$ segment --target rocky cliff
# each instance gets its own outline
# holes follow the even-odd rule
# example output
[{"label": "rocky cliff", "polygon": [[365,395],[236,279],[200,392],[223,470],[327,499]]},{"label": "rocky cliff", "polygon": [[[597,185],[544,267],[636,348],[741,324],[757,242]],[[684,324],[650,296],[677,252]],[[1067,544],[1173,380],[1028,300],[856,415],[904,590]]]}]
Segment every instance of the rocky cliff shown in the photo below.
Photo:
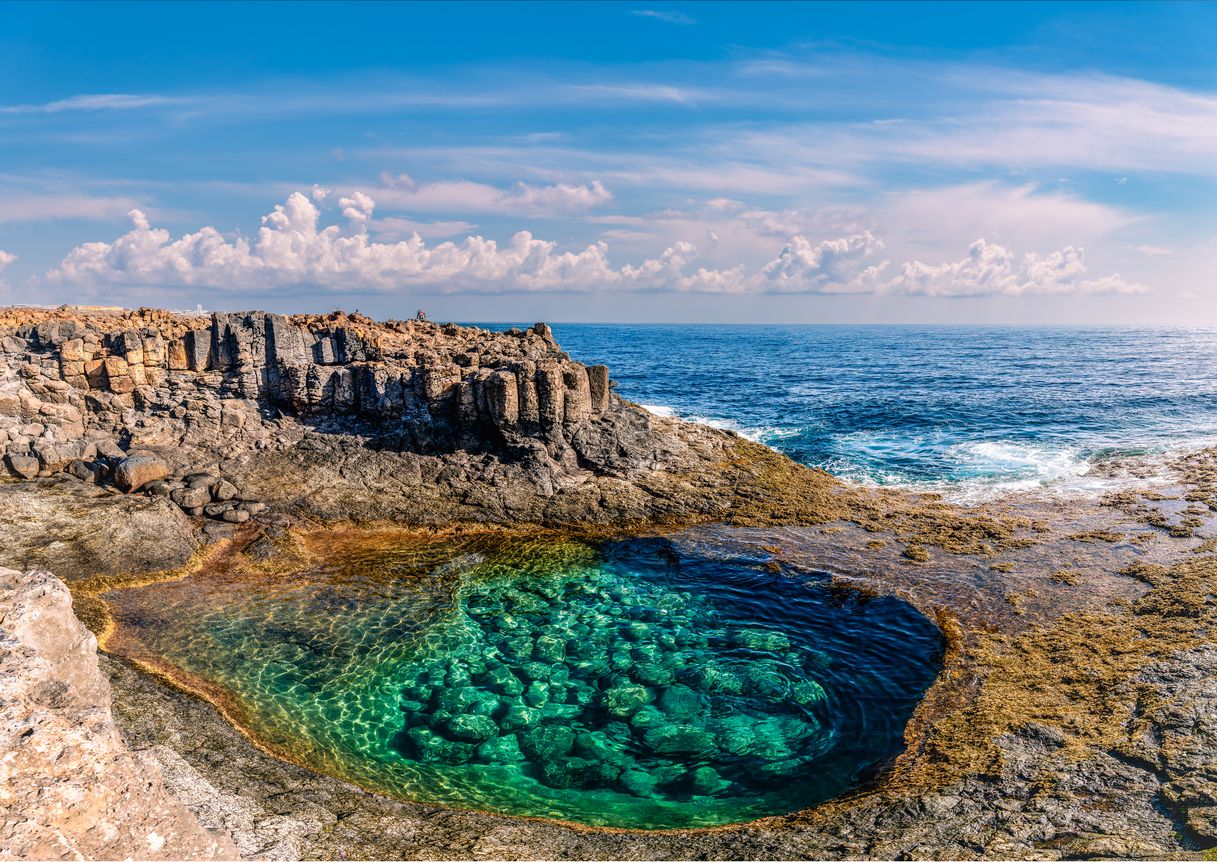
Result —
[{"label": "rocky cliff", "polygon": [[0,728],[4,753],[0,760],[0,858],[69,859],[212,859],[237,858],[237,850],[227,837],[208,832],[164,786],[157,760],[131,751],[122,743],[111,715],[110,685],[99,669],[95,638],[75,618],[68,589],[48,572],[28,572],[0,569]]},{"label": "rocky cliff", "polygon": [[[378,515],[417,520],[587,520],[589,501],[606,522],[655,517],[674,497],[656,487],[655,476],[686,483],[718,464],[737,439],[716,431],[660,419],[616,396],[607,367],[577,363],[558,347],[545,324],[502,332],[416,321],[378,323],[360,315],[286,316],[258,312],[200,315],[151,310],[14,308],[0,312],[0,443],[8,473],[28,479],[66,471],[84,481],[169,494],[188,512],[239,521],[259,507],[255,497],[295,502],[333,517]],[[165,468],[136,461],[120,467],[132,455],[165,461]],[[341,501],[329,492],[341,485]]]},{"label": "rocky cliff", "polygon": [[88,451],[75,441],[119,436],[137,445],[264,446],[283,413],[314,424],[339,417],[392,426],[412,450],[431,453],[474,447],[502,451],[539,444],[558,459],[570,452],[595,466],[614,467],[613,453],[597,448],[587,423],[613,411],[608,368],[578,364],[558,348],[545,324],[503,333],[416,321],[377,323],[361,315],[285,316],[258,312],[194,316],[144,309],[135,312],[70,310],[55,312],[14,309],[0,317],[5,364],[0,403],[6,454],[37,457],[40,470],[52,470]]}]

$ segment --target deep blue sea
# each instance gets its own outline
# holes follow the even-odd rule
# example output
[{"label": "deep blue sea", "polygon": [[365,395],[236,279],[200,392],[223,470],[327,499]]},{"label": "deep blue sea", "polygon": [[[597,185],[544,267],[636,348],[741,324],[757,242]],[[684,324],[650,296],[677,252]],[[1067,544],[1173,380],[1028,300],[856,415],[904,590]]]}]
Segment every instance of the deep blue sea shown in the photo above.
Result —
[{"label": "deep blue sea", "polygon": [[607,363],[622,395],[653,410],[731,429],[800,460],[856,482],[936,489],[960,498],[979,498],[1016,489],[1051,488],[1085,491],[1093,482],[1086,476],[1096,462],[1123,455],[1159,455],[1217,442],[1217,330],[1194,328],[1122,328],[775,325],[616,325],[554,324],[555,338],[577,360]]}]

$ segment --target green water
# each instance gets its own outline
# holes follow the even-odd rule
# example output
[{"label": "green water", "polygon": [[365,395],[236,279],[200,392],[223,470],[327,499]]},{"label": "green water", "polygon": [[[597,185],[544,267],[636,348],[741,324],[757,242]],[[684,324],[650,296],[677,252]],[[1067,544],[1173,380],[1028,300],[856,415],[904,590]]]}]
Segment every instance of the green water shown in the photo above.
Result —
[{"label": "green water", "polygon": [[610,826],[644,828],[720,825],[804,808],[855,786],[900,749],[903,725],[938,669],[942,644],[935,627],[903,602],[831,591],[813,579],[771,572],[759,561],[682,554],[666,541],[633,541],[598,547],[572,542],[498,542],[484,539],[439,546],[348,552],[315,570],[251,581],[246,577],[206,576],[109,594],[119,627],[117,651],[154,661],[223,692],[234,716],[273,751],[366,787],[412,800]]}]

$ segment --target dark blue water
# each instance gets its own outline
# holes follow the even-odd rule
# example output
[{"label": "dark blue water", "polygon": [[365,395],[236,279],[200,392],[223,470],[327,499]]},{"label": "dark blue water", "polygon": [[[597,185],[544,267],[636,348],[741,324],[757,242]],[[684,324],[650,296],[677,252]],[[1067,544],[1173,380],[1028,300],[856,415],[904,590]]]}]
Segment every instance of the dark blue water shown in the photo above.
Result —
[{"label": "dark blue water", "polygon": [[802,461],[859,482],[953,489],[963,494],[1046,486],[1083,488],[1093,464],[1119,455],[1163,453],[1217,438],[1217,331],[1211,329],[1015,327],[620,325],[559,324],[553,327],[559,343],[577,359],[608,364],[623,396],[658,410],[736,430]]}]

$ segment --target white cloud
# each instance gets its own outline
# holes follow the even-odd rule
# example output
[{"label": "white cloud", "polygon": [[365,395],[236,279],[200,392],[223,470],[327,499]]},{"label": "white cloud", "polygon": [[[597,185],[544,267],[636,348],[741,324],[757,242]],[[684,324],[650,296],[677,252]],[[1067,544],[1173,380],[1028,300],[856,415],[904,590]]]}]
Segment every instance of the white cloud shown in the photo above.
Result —
[{"label": "white cloud", "polygon": [[890,240],[899,235],[908,246],[928,246],[935,252],[953,250],[977,237],[986,237],[1023,248],[1051,247],[1067,235],[1074,243],[1093,242],[1137,223],[1140,217],[1124,209],[1085,200],[1074,194],[1045,190],[1036,184],[1027,183],[1014,186],[988,181],[893,193],[878,202],[875,212],[876,227]]},{"label": "white cloud", "polygon": [[370,220],[375,204],[374,200],[365,193],[357,191],[348,197],[339,198],[339,205],[342,209],[342,215],[350,221],[366,223]]},{"label": "white cloud", "polygon": [[[1,271],[18,259],[16,255],[0,249],[0,271]],[[2,297],[7,301],[9,297],[10,288],[7,282],[4,278],[0,277],[0,297]]]},{"label": "white cloud", "polygon": [[776,258],[765,265],[759,273],[763,292],[800,293],[867,293],[882,292],[885,287],[882,276],[890,261],[876,259],[884,244],[869,232],[854,235],[813,244],[801,235],[792,237]]},{"label": "white cloud", "polygon": [[640,17],[644,17],[662,21],[668,23],[686,25],[691,25],[696,23],[695,19],[682,12],[675,10],[664,10],[643,9],[639,10],[630,10],[630,14]]},{"label": "white cloud", "polygon": [[425,239],[444,238],[469,233],[477,229],[478,224],[460,220],[436,221],[420,221],[397,217],[375,218],[369,224],[369,229],[374,232],[379,239],[386,240],[409,238],[416,234]]},{"label": "white cloud", "polygon": [[703,293],[900,293],[936,296],[1133,293],[1147,289],[1113,275],[1089,280],[1082,250],[1071,246],[1045,256],[1029,253],[1018,259],[1005,247],[977,239],[963,261],[934,265],[916,261],[905,264],[895,278],[884,277],[892,262],[883,257],[884,243],[869,231],[814,242],[803,235],[792,236],[772,260],[751,271],[745,264],[717,268],[698,264],[701,252],[694,243],[682,240],[636,265],[611,266],[603,240],[570,252],[521,230],[503,244],[478,236],[430,245],[417,233],[397,242],[375,241],[367,233],[376,201],[357,192],[337,202],[346,224],[320,227],[320,208],[304,193],[294,193],[265,218],[254,239],[227,239],[212,226],[175,238],[166,230],[152,227],[143,211],[131,211],[132,230],[110,243],[92,242],[75,247],[47,277],[51,282],[79,286],[115,285],[172,287],[199,286],[235,291],[266,290],[306,285],[336,292],[422,290],[450,293],[629,291],[661,291]]},{"label": "white cloud", "polygon": [[0,223],[43,221],[57,219],[86,219],[103,220],[118,219],[138,205],[136,199],[124,196],[98,197],[81,194],[18,194],[0,193]]},{"label": "white cloud", "polygon": [[704,89],[643,82],[632,83],[570,84],[565,88],[580,99],[585,101],[587,97],[594,97],[596,101],[613,102],[643,103],[652,102],[690,105],[696,102],[710,101],[709,95]]},{"label": "white cloud", "polygon": [[0,106],[0,114],[52,114],[73,111],[126,110],[178,103],[179,100],[153,94],[95,94],[75,96],[65,99],[39,104],[28,104]]},{"label": "white cloud", "polygon": [[970,246],[968,256],[961,260],[935,265],[914,261],[903,265],[900,276],[890,285],[895,292],[933,296],[1010,296],[1060,294],[1134,294],[1147,292],[1147,286],[1126,281],[1117,274],[1087,280],[1083,249],[1070,246],[1043,256],[1028,252],[1019,260],[1008,248],[979,239]]},{"label": "white cloud", "polygon": [[142,211],[131,211],[132,230],[110,243],[96,242],[76,246],[48,276],[50,281],[75,285],[108,284],[172,286],[204,286],[235,291],[307,284],[338,291],[405,289],[419,287],[446,292],[489,292],[547,290],[586,290],[599,287],[664,288],[675,283],[689,250],[673,249],[671,254],[635,267],[613,270],[606,261],[607,247],[601,242],[576,252],[558,252],[556,244],[534,238],[529,231],[519,231],[504,245],[474,235],[459,243],[447,242],[429,247],[419,235],[396,243],[371,242],[365,228],[374,202],[366,196],[339,201],[348,225],[319,227],[320,210],[305,194],[295,193],[265,217],[255,239],[226,240],[215,227],[207,227],[174,239],[167,230],[152,227]]},{"label": "white cloud", "polygon": [[431,212],[479,212],[518,215],[555,216],[583,212],[611,201],[614,195],[599,181],[577,185],[560,183],[546,186],[535,186],[520,182],[507,189],[470,181],[444,181],[421,183],[404,174],[395,176],[381,174],[382,187],[374,190],[377,199],[385,206]]}]

